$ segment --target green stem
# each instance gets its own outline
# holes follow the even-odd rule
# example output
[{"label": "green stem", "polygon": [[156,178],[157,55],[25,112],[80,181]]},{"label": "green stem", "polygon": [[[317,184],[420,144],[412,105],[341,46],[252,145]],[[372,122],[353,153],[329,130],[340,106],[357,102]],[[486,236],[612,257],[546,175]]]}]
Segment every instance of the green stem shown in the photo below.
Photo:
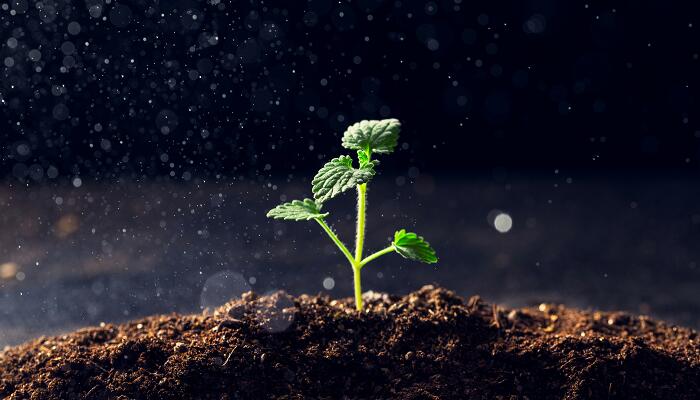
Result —
[{"label": "green stem", "polygon": [[351,262],[354,274],[354,286],[356,305],[357,311],[362,311],[363,305],[362,299],[361,278],[361,268],[360,264],[362,259],[365,231],[366,209],[366,183],[357,185],[358,199],[358,208],[356,234],[354,262]]},{"label": "green stem", "polygon": [[361,282],[361,275],[360,277],[361,269],[359,266],[353,266],[354,278],[354,289],[356,304],[356,308],[358,311],[362,311],[363,307],[362,293]]},{"label": "green stem", "polygon": [[394,246],[390,246],[386,248],[376,252],[370,255],[364,259],[359,263],[359,267],[361,268],[365,265],[373,260],[391,252],[395,251]]},{"label": "green stem", "polygon": [[357,224],[355,248],[355,262],[359,263],[362,258],[364,242],[366,213],[366,183],[357,185],[358,199],[358,207]]},{"label": "green stem", "polygon": [[319,218],[315,219],[324,230],[337,246],[346,257],[354,268],[355,261],[350,252],[347,248],[337,236],[326,223],[325,221]]}]

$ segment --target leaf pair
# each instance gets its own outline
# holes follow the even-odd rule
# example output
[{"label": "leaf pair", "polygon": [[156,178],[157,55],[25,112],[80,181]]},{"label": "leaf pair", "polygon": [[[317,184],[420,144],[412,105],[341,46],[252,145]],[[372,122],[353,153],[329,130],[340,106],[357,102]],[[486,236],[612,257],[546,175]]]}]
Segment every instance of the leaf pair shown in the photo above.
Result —
[{"label": "leaf pair", "polygon": [[400,123],[396,118],[376,121],[362,121],[354,124],[347,129],[342,140],[343,147],[357,151],[357,155],[359,163],[359,168],[354,168],[351,156],[342,156],[332,159],[323,166],[312,180],[312,192],[316,201],[322,203],[346,191],[354,188],[358,185],[369,182],[375,174],[375,167],[378,161],[371,161],[372,153],[384,154],[393,152],[397,144],[400,127]]},{"label": "leaf pair", "polygon": [[[394,250],[399,254],[405,258],[430,264],[438,262],[435,250],[430,245],[424,238],[412,232],[408,232],[404,229],[395,232],[394,240],[391,244]],[[326,217],[329,213],[321,213],[320,207],[311,199],[304,199],[303,201],[295,200],[291,202],[279,205],[268,212],[267,216],[273,218],[279,219],[300,221]]]},{"label": "leaf pair", "polygon": [[355,168],[351,157],[345,155],[332,159],[321,168],[312,180],[312,191],[314,199],[295,200],[278,206],[268,212],[267,217],[299,221],[325,217],[329,214],[320,212],[323,203],[336,196],[361,184],[369,182],[376,173],[375,167],[379,162],[370,160],[372,153],[384,154],[393,152],[397,144],[400,127],[400,122],[394,118],[384,120],[362,121],[350,126],[345,132],[342,139],[342,146],[348,149],[356,150],[360,168]]}]

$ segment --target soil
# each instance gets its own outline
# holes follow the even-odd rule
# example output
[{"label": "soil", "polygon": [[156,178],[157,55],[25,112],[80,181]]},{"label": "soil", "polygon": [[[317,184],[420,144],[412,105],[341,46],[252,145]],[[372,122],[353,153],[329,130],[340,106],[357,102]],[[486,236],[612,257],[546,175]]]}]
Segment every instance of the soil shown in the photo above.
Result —
[{"label": "soil", "polygon": [[190,315],[159,315],[119,325],[106,324],[57,337],[41,338],[0,352],[0,399],[470,399],[700,399],[700,340],[696,331],[621,312],[583,311],[547,303],[533,308],[507,309],[485,303],[477,296],[466,299],[444,289],[427,286],[402,298],[371,292],[365,293],[366,311],[355,312],[351,299],[333,300],[325,296],[292,297],[280,291],[263,297],[250,292],[209,313]]}]

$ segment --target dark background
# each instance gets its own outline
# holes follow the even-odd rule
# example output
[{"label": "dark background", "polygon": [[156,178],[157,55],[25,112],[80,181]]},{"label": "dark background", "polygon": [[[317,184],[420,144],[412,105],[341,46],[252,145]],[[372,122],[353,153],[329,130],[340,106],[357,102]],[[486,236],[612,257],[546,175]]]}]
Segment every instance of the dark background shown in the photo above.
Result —
[{"label": "dark background", "polygon": [[24,181],[98,181],[121,177],[188,181],[193,178],[284,177],[288,172],[316,170],[321,161],[340,153],[339,137],[348,125],[360,119],[394,117],[405,123],[398,155],[385,168],[414,167],[442,173],[492,169],[665,170],[696,172],[698,161],[697,88],[700,44],[692,2],[640,1],[382,1],[234,2],[222,0],[196,1],[43,1],[13,0],[0,8],[0,126],[2,175]]}]

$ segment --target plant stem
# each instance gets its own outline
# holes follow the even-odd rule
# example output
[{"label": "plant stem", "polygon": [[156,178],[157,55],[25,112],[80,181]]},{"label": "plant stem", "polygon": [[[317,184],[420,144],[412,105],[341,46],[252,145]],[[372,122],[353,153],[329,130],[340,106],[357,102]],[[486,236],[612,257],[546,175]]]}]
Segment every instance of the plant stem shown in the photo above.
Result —
[{"label": "plant stem", "polygon": [[354,280],[354,288],[356,304],[356,308],[358,311],[362,311],[363,307],[362,293],[361,282],[361,275],[360,277],[361,269],[359,266],[353,266]]},{"label": "plant stem", "polygon": [[362,299],[361,278],[361,268],[360,264],[362,259],[365,231],[366,209],[366,183],[357,185],[358,198],[356,236],[354,262],[351,263],[353,270],[356,307],[358,311],[362,311],[363,305]]},{"label": "plant stem", "polygon": [[362,268],[363,266],[377,258],[381,257],[381,256],[392,252],[395,251],[394,246],[390,246],[386,248],[376,252],[368,256],[359,263],[359,267]]},{"label": "plant stem", "polygon": [[356,233],[355,252],[355,262],[359,263],[362,258],[364,242],[366,213],[366,183],[357,185],[358,199],[358,208]]},{"label": "plant stem", "polygon": [[350,252],[347,248],[337,236],[326,223],[323,219],[317,218],[315,219],[324,230],[337,246],[346,257],[354,268],[355,261]]}]

